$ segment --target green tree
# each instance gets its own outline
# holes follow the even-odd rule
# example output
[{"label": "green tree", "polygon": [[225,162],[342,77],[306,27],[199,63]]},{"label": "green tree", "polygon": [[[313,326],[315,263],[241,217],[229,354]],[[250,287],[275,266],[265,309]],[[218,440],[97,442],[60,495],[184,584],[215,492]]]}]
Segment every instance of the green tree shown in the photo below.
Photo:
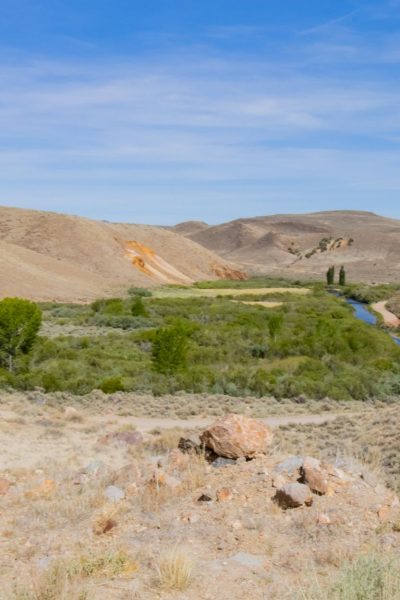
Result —
[{"label": "green tree", "polygon": [[341,266],[339,274],[339,285],[341,286],[345,286],[346,284],[346,273],[344,267],[345,266]]},{"label": "green tree", "polygon": [[335,268],[334,266],[330,266],[326,274],[327,281],[327,285],[332,285],[334,284],[335,272]]},{"label": "green tree", "polygon": [[37,337],[40,328],[42,316],[39,307],[35,303],[19,298],[7,298],[0,301],[0,360],[11,373],[14,369],[14,365],[15,359],[21,355],[26,354],[30,351]]},{"label": "green tree", "polygon": [[152,364],[155,371],[165,374],[170,374],[176,371],[185,370],[187,362],[188,338],[188,332],[182,324],[178,324],[165,328],[159,328],[156,332],[152,347]]},{"label": "green tree", "polygon": [[133,301],[131,307],[131,312],[132,316],[137,316],[148,317],[149,315],[141,296],[137,296]]}]

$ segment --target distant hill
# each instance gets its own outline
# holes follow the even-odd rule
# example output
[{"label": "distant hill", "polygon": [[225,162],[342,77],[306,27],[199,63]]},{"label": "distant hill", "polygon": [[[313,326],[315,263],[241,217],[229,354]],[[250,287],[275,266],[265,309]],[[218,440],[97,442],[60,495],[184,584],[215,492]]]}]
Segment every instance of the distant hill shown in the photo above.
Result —
[{"label": "distant hill", "polygon": [[[331,211],[305,214],[287,215],[278,215],[239,219],[218,225],[199,228],[195,230],[187,229],[186,237],[202,245],[225,259],[240,264],[243,269],[249,272],[293,277],[322,278],[330,265],[345,265],[349,278],[354,281],[381,282],[400,280],[400,220],[385,218],[370,212],[354,211]],[[174,229],[178,232],[182,226],[178,225]]]},{"label": "distant hill", "polygon": [[234,265],[190,239],[161,227],[100,222],[79,217],[47,212],[0,207],[0,297],[19,296],[43,300],[86,301],[104,295],[116,294],[128,286],[153,286],[168,283],[189,284],[196,280],[243,276]]}]

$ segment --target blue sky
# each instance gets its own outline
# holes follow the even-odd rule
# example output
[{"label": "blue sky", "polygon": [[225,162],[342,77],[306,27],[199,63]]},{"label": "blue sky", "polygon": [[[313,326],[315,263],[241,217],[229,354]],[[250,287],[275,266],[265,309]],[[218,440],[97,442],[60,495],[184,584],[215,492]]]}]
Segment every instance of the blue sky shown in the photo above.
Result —
[{"label": "blue sky", "polygon": [[189,219],[200,219],[215,223],[243,216],[336,209],[362,209],[400,218],[400,0],[363,1],[289,0],[111,0],[0,0],[0,204],[74,213],[100,219],[167,224]]}]

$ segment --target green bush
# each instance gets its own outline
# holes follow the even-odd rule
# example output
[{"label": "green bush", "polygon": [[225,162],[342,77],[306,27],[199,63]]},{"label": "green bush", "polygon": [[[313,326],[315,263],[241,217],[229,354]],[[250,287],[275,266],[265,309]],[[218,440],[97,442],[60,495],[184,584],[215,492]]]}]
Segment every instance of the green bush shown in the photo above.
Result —
[{"label": "green bush", "polygon": [[100,383],[99,387],[104,393],[111,394],[120,391],[124,391],[125,387],[121,378],[117,376],[116,377],[112,377],[105,379]]}]

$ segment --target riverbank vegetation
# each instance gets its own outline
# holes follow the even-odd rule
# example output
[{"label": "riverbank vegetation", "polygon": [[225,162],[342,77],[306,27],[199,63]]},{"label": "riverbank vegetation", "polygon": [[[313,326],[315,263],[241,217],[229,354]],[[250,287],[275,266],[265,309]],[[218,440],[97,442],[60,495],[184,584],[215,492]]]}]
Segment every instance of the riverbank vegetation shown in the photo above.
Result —
[{"label": "riverbank vegetation", "polygon": [[[43,304],[44,331],[57,330],[57,336],[40,335],[28,358],[16,363],[14,372],[0,371],[0,385],[24,390],[39,387],[49,391],[67,391],[81,395],[98,388],[110,394],[117,391],[134,391],[159,395],[179,392],[228,394],[232,396],[274,396],[278,398],[297,398],[301,397],[363,400],[372,397],[383,397],[400,393],[400,350],[385,332],[367,325],[355,318],[350,307],[342,300],[327,294],[323,285],[313,285],[307,295],[280,292],[267,295],[269,299],[279,299],[281,305],[271,308],[243,303],[254,282],[237,282],[244,293],[236,297],[158,298],[148,293],[97,301],[88,306],[65,304]],[[250,295],[252,300],[261,300],[265,297]]]}]

